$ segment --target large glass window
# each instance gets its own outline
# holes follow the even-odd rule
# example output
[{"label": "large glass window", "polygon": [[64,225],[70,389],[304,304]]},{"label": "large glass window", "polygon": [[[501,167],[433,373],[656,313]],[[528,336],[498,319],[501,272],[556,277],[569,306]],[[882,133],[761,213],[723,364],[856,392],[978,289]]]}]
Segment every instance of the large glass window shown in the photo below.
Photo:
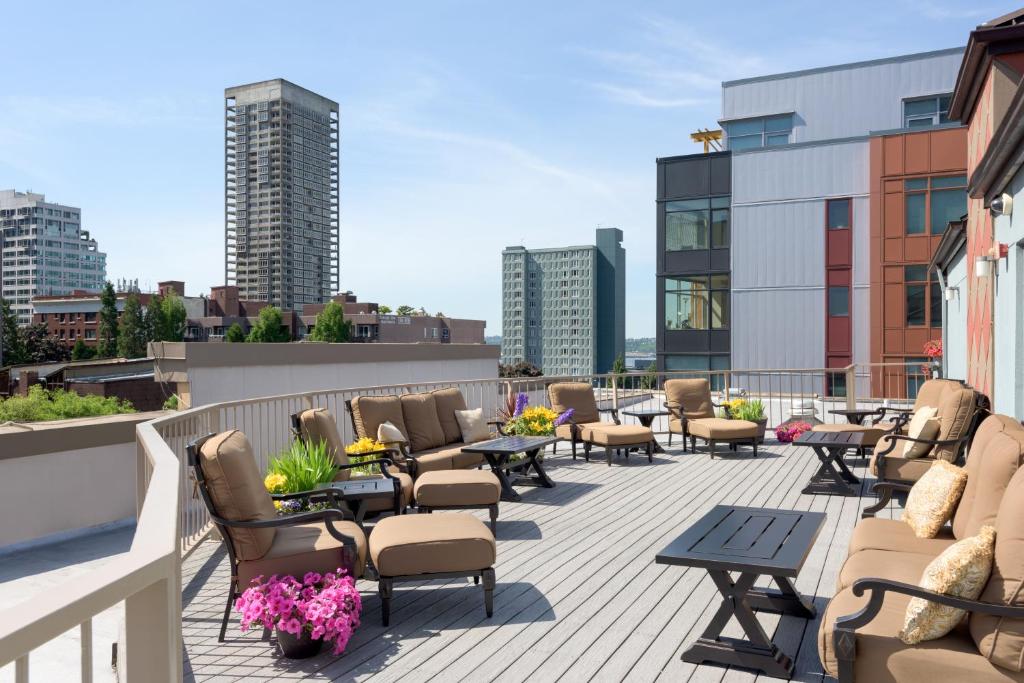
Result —
[{"label": "large glass window", "polygon": [[747,119],[725,123],[729,150],[736,151],[788,144],[793,126],[793,114],[775,116]]},{"label": "large glass window", "polygon": [[951,94],[933,96],[904,100],[903,104],[904,116],[904,128],[926,127],[950,122],[948,115]]},{"label": "large glass window", "polygon": [[830,286],[828,289],[828,315],[834,317],[849,317],[849,288],[845,286]]},{"label": "large glass window", "polygon": [[907,235],[924,234],[926,223],[926,205],[927,195],[926,191],[920,191],[910,192],[919,188],[919,180],[907,180],[905,184],[905,231]]},{"label": "large glass window", "polygon": [[729,208],[730,200],[728,196],[669,202],[665,204],[666,218],[665,251],[687,251],[708,249],[710,244],[711,248],[728,248],[730,238],[730,213]]},{"label": "large glass window", "polygon": [[716,197],[711,199],[711,248],[728,248],[730,244],[730,197]]},{"label": "large glass window", "polygon": [[666,278],[665,283],[665,330],[690,330],[729,329],[729,275],[713,275],[672,278]]},{"label": "large glass window", "polygon": [[842,229],[849,228],[851,223],[851,199],[834,199],[827,202],[827,225],[828,229]]},{"label": "large glass window", "polygon": [[905,179],[905,230],[908,235],[926,234],[939,235],[944,233],[949,222],[957,220],[967,212],[966,175],[924,178]]}]

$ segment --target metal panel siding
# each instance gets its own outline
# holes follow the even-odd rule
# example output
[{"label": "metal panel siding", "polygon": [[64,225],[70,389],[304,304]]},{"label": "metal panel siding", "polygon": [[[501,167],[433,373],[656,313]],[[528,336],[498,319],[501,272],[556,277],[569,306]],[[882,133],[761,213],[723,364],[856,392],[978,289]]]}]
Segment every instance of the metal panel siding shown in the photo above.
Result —
[{"label": "metal panel siding", "polygon": [[791,142],[803,142],[865,135],[872,131],[902,128],[902,99],[953,91],[963,52],[933,55],[911,60],[831,70],[733,85],[726,84],[723,88],[723,118],[728,119],[791,111],[796,112]]},{"label": "metal panel siding", "polygon": [[866,364],[870,362],[871,340],[870,309],[870,289],[868,285],[855,285],[853,290],[852,313],[853,317],[851,321],[853,352],[852,356],[854,364]]},{"label": "metal panel siding", "polygon": [[732,292],[732,367],[739,369],[766,368],[823,368],[825,341],[824,318],[825,302],[823,289],[803,290],[765,290]]},{"label": "metal panel siding", "polygon": [[[854,286],[870,286],[871,264],[870,237],[870,197],[864,196],[853,198],[853,270],[852,274]],[[869,326],[869,322],[865,320],[865,324]]]},{"label": "metal panel siding", "polygon": [[862,141],[791,148],[772,148],[762,151],[734,154],[732,162],[733,182],[733,204],[741,204],[802,198],[865,195],[869,192],[869,143]]},{"label": "metal panel siding", "polygon": [[[792,202],[734,207],[731,218],[732,289],[737,290],[768,287],[824,287],[824,215],[825,209],[823,200],[803,202]],[[819,310],[819,318],[824,314]]]}]

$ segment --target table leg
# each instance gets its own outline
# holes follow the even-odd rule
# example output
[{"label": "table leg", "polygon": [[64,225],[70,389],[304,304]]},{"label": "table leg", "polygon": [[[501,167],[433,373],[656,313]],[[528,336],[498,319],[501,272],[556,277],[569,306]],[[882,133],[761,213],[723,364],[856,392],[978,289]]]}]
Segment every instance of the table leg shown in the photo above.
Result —
[{"label": "table leg", "polygon": [[[642,415],[637,417],[642,426],[652,430],[652,439],[653,437],[653,423],[657,416],[651,415]],[[663,453],[665,452],[656,439],[654,439],[654,452],[659,453]],[[685,446],[685,438],[684,440],[684,448]]]},{"label": "table leg", "polygon": [[811,619],[815,618],[816,610],[812,601],[799,594],[789,577],[773,576],[773,580],[780,590],[753,588],[748,591],[747,598],[747,603],[754,609],[762,611],[771,611]]},{"label": "table leg", "polygon": [[807,494],[845,495],[849,496],[856,495],[856,491],[849,485],[859,483],[859,481],[841,460],[846,447],[832,448],[814,445],[813,449],[821,464],[818,470],[801,492]]},{"label": "table leg", "polygon": [[492,453],[484,453],[485,456],[492,471],[498,479],[501,487],[501,500],[512,502],[519,502],[521,498],[511,485],[507,476],[504,470],[504,461],[508,457],[499,457]]},{"label": "table leg", "polygon": [[[760,670],[772,676],[787,678],[791,675],[793,667],[791,658],[774,645],[758,621],[748,598],[758,574],[742,573],[734,583],[729,572],[718,570],[707,570],[722,596],[720,607],[698,640],[683,652],[682,661],[698,664],[708,661]],[[748,639],[729,638],[720,635],[728,623],[735,616]]]},{"label": "table leg", "polygon": [[555,483],[547,475],[545,470],[544,470],[542,462],[538,461],[539,449],[528,452],[526,454],[530,461],[530,465],[536,473],[536,477],[535,478],[540,485],[546,488],[555,488]]}]

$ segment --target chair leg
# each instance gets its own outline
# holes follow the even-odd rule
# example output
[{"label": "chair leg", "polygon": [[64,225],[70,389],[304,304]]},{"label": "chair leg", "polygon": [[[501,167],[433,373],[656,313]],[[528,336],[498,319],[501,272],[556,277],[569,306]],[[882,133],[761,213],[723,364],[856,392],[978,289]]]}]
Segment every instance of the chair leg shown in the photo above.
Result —
[{"label": "chair leg", "polygon": [[649,463],[653,463],[653,442],[648,442],[646,451]]},{"label": "chair leg", "polygon": [[755,438],[752,443],[753,447],[753,457],[757,458],[758,450],[758,446],[757,439]]},{"label": "chair leg", "polygon": [[574,437],[571,441],[571,448],[573,460],[575,460],[577,456],[577,442],[575,438]]},{"label": "chair leg", "polygon": [[393,581],[391,578],[381,577],[378,583],[378,590],[382,605],[382,624],[385,628],[389,626],[391,601],[393,592]]},{"label": "chair leg", "polygon": [[557,454],[557,443],[556,441],[553,445],[552,443],[552,453],[553,455]]},{"label": "chair leg", "polygon": [[715,451],[715,441],[713,440],[709,440],[708,442],[710,459],[714,459]]},{"label": "chair leg", "polygon": [[876,513],[885,508],[891,500],[893,493],[893,489],[887,487],[882,490],[878,502],[874,505],[864,508],[862,512],[862,518],[867,518],[874,517]]},{"label": "chair leg", "polygon": [[[671,429],[668,434],[668,446],[671,447],[672,443],[672,438],[673,432],[672,434]],[[685,438],[684,440],[684,450],[685,448]]]},{"label": "chair leg", "polygon": [[607,465],[610,467],[612,464],[612,448],[608,446],[605,447]]},{"label": "chair leg", "polygon": [[493,568],[482,569],[481,575],[483,580],[483,584],[485,601],[485,608],[487,617],[493,616],[493,594],[496,582]]},{"label": "chair leg", "polygon": [[590,463],[590,454],[591,446],[590,442],[584,442],[584,453],[586,462]]},{"label": "chair leg", "polygon": [[696,437],[692,436],[689,437],[690,441],[690,452],[696,453]]},{"label": "chair leg", "polygon": [[227,627],[234,601],[235,593],[235,582],[232,578],[232,583],[229,589],[227,601],[219,634],[218,642],[224,642]]},{"label": "chair leg", "polygon": [[489,507],[490,525],[492,534],[496,535],[496,525],[498,517],[499,509],[498,504],[494,504]]}]

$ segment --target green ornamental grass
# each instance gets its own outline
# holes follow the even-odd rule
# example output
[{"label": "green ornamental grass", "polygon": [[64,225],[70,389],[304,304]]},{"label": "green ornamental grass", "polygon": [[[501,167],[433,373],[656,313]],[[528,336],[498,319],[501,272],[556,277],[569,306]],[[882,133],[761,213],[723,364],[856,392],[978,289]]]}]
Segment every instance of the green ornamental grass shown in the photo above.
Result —
[{"label": "green ornamental grass", "polygon": [[294,493],[312,490],[321,484],[333,481],[338,471],[334,458],[325,441],[309,442],[294,440],[289,447],[271,461],[268,467],[268,474],[279,474],[285,477],[286,482],[282,493]]},{"label": "green ornamental grass", "polygon": [[35,422],[130,413],[136,412],[131,403],[114,397],[84,396],[61,389],[47,390],[37,385],[30,388],[27,396],[13,396],[6,399],[0,399],[0,422],[10,421],[19,422]]}]

